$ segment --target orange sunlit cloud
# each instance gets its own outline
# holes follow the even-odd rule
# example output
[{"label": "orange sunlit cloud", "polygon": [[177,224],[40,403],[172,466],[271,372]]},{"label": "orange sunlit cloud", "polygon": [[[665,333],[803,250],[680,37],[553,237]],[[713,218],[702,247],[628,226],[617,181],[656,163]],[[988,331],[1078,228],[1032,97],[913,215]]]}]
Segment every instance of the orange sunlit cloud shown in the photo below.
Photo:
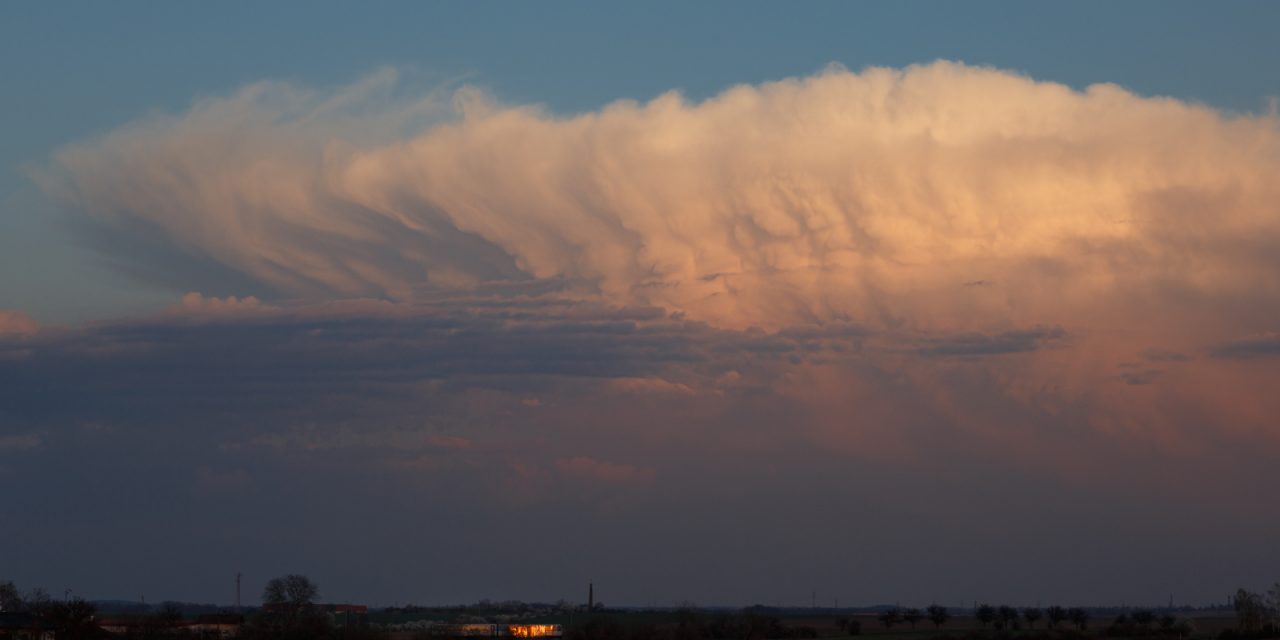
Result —
[{"label": "orange sunlit cloud", "polygon": [[[1064,457],[1047,424],[1060,420],[1109,437],[1142,441],[1185,456],[1219,435],[1273,442],[1275,404],[1264,383],[1275,362],[1245,358],[1252,336],[1273,335],[1280,312],[1280,131],[1275,115],[1230,115],[1175,99],[1143,97],[1106,83],[1080,91],[1001,70],[938,62],[901,69],[828,69],[811,76],[731,89],[699,103],[670,92],[645,103],[622,101],[574,117],[500,103],[472,88],[406,101],[389,98],[396,79],[390,70],[329,94],[266,82],[199,103],[184,115],[148,119],[61,151],[39,177],[49,192],[80,213],[82,223],[126,231],[141,223],[162,230],[164,242],[230,268],[283,296],[396,317],[443,297],[537,298],[549,292],[587,318],[594,309],[657,309],[640,324],[672,318],[748,335],[792,336],[847,327],[849,334],[765,365],[617,376],[605,388],[635,395],[681,397],[734,388],[723,378],[751,368],[758,388],[798,403],[805,418],[790,428],[841,451],[907,455],[940,424],[984,442],[999,442],[1039,461]],[[180,307],[187,313],[212,315],[254,310],[258,299],[191,296]],[[570,458],[561,471],[589,472],[582,458]]]}]

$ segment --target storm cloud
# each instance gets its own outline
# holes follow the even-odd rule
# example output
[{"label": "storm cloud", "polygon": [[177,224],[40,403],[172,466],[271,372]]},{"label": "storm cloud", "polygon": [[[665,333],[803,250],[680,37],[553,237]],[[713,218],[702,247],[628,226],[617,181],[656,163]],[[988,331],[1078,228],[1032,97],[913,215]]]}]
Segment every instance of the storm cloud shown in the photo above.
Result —
[{"label": "storm cloud", "polygon": [[[1268,540],[1239,540],[1231,531],[1274,531],[1273,510],[1259,509],[1279,451],[1276,336],[1280,304],[1280,133],[1275,116],[1236,115],[1101,83],[1080,91],[1001,70],[939,62],[902,69],[827,69],[810,76],[730,89],[699,103],[672,93],[569,116],[496,101],[474,87],[406,99],[391,70],[330,91],[267,82],[196,102],[186,113],[152,116],[59,151],[36,177],[83,237],[129,273],[192,292],[161,313],[71,327],[40,326],[14,311],[0,315],[0,474],[53,470],[50,492],[72,497],[95,477],[93,496],[141,495],[163,478],[159,499],[205,506],[182,529],[226,562],[245,544],[267,569],[317,556],[291,545],[302,538],[331,558],[358,540],[374,561],[334,560],[330,577],[380,593],[402,592],[410,579],[377,570],[422,541],[414,571],[449,573],[451,586],[422,587],[417,596],[537,597],[594,576],[609,576],[623,600],[683,584],[677,598],[772,602],[776,591],[847,588],[849,567],[919,603],[1004,586],[1008,593],[1134,595],[1118,585],[1097,593],[1098,566],[1122,566],[1141,591],[1192,582],[1213,597],[1277,556]],[[333,498],[361,522],[314,534]],[[893,581],[912,568],[943,567],[938,586]],[[502,594],[487,592],[479,574],[515,574]],[[636,566],[621,549],[643,549],[656,568]],[[991,553],[1017,558],[982,579]],[[1235,549],[1202,563],[1185,549]],[[180,556],[182,543],[145,537],[149,544]],[[1093,568],[1070,551],[1091,544]],[[886,597],[867,588],[848,597]]]},{"label": "storm cloud", "polygon": [[197,103],[188,113],[142,120],[95,140],[63,149],[41,177],[48,190],[92,222],[213,261],[278,292],[311,298],[370,296],[412,301],[422,287],[467,289],[483,282],[558,279],[612,304],[655,306],[719,326],[772,328],[837,319],[938,329],[1001,330],[1009,325],[1132,320],[1132,314],[1165,313],[1187,301],[1211,300],[1226,313],[1277,296],[1279,132],[1274,117],[1230,116],[1178,100],[1137,96],[1110,84],[1079,91],[997,70],[940,62],[901,70],[832,68],[810,77],[733,88],[698,104],[668,93],[646,103],[620,102],[577,116],[550,115],[534,106],[505,106],[470,88],[416,100],[393,100],[394,72],[381,72],[353,86],[323,93],[268,82]]}]

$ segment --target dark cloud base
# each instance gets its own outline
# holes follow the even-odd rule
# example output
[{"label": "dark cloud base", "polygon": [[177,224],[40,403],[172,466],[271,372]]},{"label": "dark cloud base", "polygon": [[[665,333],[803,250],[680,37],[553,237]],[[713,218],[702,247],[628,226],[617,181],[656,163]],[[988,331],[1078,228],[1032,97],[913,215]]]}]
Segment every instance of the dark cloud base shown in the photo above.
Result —
[{"label": "dark cloud base", "polygon": [[[245,570],[249,583],[291,570],[316,575],[329,598],[379,602],[572,597],[588,578],[607,586],[612,602],[640,604],[688,599],[706,603],[796,602],[816,588],[845,602],[1015,600],[1156,602],[1174,590],[1182,601],[1273,578],[1261,569],[1280,561],[1267,535],[1277,524],[1270,510],[1252,507],[1275,472],[1266,447],[1220,442],[1190,463],[1136,438],[1101,433],[1089,426],[1089,406],[1040,388],[1028,399],[1016,390],[1020,371],[1070,338],[1060,327],[1039,327],[993,334],[890,334],[852,325],[798,327],[778,332],[720,330],[641,308],[612,308],[567,300],[550,291],[542,295],[458,298],[416,307],[365,301],[303,306],[197,299],[160,316],[0,338],[0,482],[17,488],[9,507],[24,523],[0,531],[0,547],[25,551],[5,564],[15,580],[100,597],[164,597],[225,601],[232,574]],[[1186,463],[1224,470],[1217,478],[1187,483]],[[1178,358],[1156,354],[1150,361],[1177,364]]]}]

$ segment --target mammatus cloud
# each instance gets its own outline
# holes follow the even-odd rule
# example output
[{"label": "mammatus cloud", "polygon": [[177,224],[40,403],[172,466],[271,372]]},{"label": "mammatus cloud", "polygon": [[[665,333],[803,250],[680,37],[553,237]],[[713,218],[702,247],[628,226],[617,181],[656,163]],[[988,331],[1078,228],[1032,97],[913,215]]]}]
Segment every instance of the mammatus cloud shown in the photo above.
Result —
[{"label": "mammatus cloud", "polygon": [[197,292],[190,292],[184,295],[180,303],[169,310],[171,314],[180,315],[213,316],[226,316],[240,314],[251,314],[255,312],[269,310],[256,297],[248,296],[241,298],[234,296],[229,296],[225,298],[207,297]]}]

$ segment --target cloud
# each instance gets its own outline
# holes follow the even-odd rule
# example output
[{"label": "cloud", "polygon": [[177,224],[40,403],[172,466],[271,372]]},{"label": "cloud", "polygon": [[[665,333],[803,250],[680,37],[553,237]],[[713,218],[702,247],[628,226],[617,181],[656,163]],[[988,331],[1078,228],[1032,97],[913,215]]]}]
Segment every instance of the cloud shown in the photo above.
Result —
[{"label": "cloud", "polygon": [[653,469],[642,469],[629,464],[619,464],[602,461],[582,456],[557,460],[556,467],[561,473],[573,477],[612,484],[642,484],[652,482],[654,474]]},{"label": "cloud", "polygon": [[1190,356],[1185,354],[1171,351],[1165,351],[1156,349],[1146,351],[1142,354],[1143,358],[1151,362],[1187,362],[1191,360]]},{"label": "cloud", "polygon": [[250,313],[270,309],[263,306],[258,298],[251,296],[240,298],[229,296],[225,298],[206,297],[196,291],[184,295],[180,303],[169,310],[171,314],[179,315],[202,316],[225,316]]},{"label": "cloud", "polygon": [[[804,550],[778,576],[830,567],[833,553],[852,545],[971,567],[991,566],[986,531],[1017,532],[1019,558],[1034,558],[1083,538],[1110,541],[1119,527],[1144,541],[1158,531],[1183,545],[1239,535],[1235,526],[1272,531],[1275,517],[1255,507],[1274,474],[1273,402],[1264,360],[1210,358],[1176,363],[1145,385],[1128,385],[1111,370],[1083,378],[1080,344],[1047,327],[992,334],[898,332],[846,325],[796,327],[780,332],[727,330],[643,308],[614,308],[555,292],[519,299],[500,287],[495,293],[443,296],[427,303],[275,301],[269,311],[191,316],[171,313],[84,325],[0,342],[0,457],[6,473],[50,479],[15,497],[18,509],[44,515],[1,541],[11,545],[38,534],[44,554],[76,554],[83,548],[57,542],[72,523],[99,522],[99,537],[123,545],[132,558],[174,553],[198,543],[209,552],[188,562],[211,571],[245,555],[262,566],[296,550],[301,535],[319,552],[295,556],[325,583],[389,580],[402,589],[390,566],[457,573],[448,589],[486,589],[488,582],[467,571],[551,563],[576,574],[598,570],[601,556],[637,590],[618,594],[624,602],[677,576],[692,578],[781,547]],[[618,558],[615,549],[634,545],[664,564],[662,581],[648,581],[652,563]],[[1064,560],[1051,568],[1065,583],[1087,590],[1094,575]],[[1273,548],[1269,539],[1238,547],[1250,563]],[[864,569],[891,580],[902,568],[895,560]],[[39,554],[16,570],[35,573],[47,565]],[[952,548],[926,544],[937,535],[964,542]],[[1101,544],[1103,556],[1119,562],[1126,554]],[[732,583],[775,578],[733,573]],[[532,598],[546,586],[520,581]],[[844,570],[829,579],[831,589],[846,583]],[[724,597],[751,601],[747,587]],[[361,573],[372,562],[382,577]],[[335,551],[361,547],[358,558]],[[72,515],[56,506],[81,505]]]},{"label": "cloud", "polygon": [[32,434],[22,434],[20,435],[0,435],[0,452],[25,451],[41,446],[42,440],[38,435]]},{"label": "cloud", "polygon": [[[698,103],[669,92],[646,102],[621,101],[579,115],[555,115],[533,105],[504,105],[471,87],[406,99],[385,69],[354,85],[322,91],[269,82],[199,101],[185,113],[147,118],[60,151],[38,176],[43,186],[100,235],[159,247],[155,252],[128,251],[164,274],[187,256],[184,269],[227,269],[259,288],[252,297],[217,287],[188,297],[173,313],[216,322],[198,340],[213,351],[297,380],[352,381],[372,375],[403,383],[520,388],[522,408],[555,403],[541,382],[557,375],[602,381],[603,389],[670,402],[742,400],[730,390],[762,389],[811,407],[841,406],[846,395],[891,407],[898,392],[917,417],[993,439],[1021,428],[956,391],[982,381],[975,395],[1031,420],[1077,410],[1073,423],[1098,434],[1137,434],[1177,449],[1202,439],[1186,421],[1157,406],[1157,395],[1178,391],[1181,404],[1205,416],[1216,432],[1258,434],[1261,413],[1238,408],[1269,404],[1249,391],[1248,372],[1158,354],[1244,354],[1236,336],[1271,334],[1280,315],[1280,184],[1280,129],[1274,115],[1227,115],[1201,105],[1137,95],[1105,83],[1080,91],[1001,70],[940,62],[901,69],[831,67],[810,76],[730,89]],[[142,323],[80,334],[74,348],[102,352],[159,348],[172,325]],[[816,434],[880,451],[909,431],[893,428],[823,429]],[[1125,363],[1144,360],[1163,366],[1125,369]]]},{"label": "cloud", "polygon": [[[689,385],[665,381],[666,376],[701,384],[735,367],[767,368],[769,364],[812,357],[824,342],[848,342],[842,334],[793,337],[725,331],[690,322],[665,318],[643,309],[614,309],[554,296],[502,301],[501,306],[478,296],[415,305],[356,300],[337,303],[262,305],[254,301],[211,300],[189,293],[181,306],[154,316],[76,327],[35,339],[0,341],[0,406],[18,422],[71,418],[96,421],[104,410],[117,417],[146,416],[153,420],[179,416],[197,406],[227,417],[255,411],[267,414],[298,403],[320,407],[337,401],[363,407],[364,401],[352,395],[353,387],[372,386],[386,393],[414,395],[426,384],[441,394],[475,388],[519,393],[522,405],[552,379],[598,380],[617,389],[681,392]],[[445,434],[432,436],[435,446],[459,448],[465,441],[446,438]],[[350,432],[338,441],[358,444],[363,436]],[[263,442],[288,444],[275,434]],[[66,404],[67,393],[79,400]]]},{"label": "cloud", "polygon": [[[1280,183],[1280,129],[1273,114],[1236,116],[1173,99],[1139,96],[1107,83],[1076,90],[995,69],[939,62],[900,69],[830,67],[813,75],[728,90],[698,103],[669,92],[647,102],[621,101],[575,116],[549,113],[534,105],[503,105],[474,87],[405,98],[393,71],[383,70],[351,86],[319,91],[270,81],[197,102],[185,113],[150,117],[61,150],[38,176],[41,184],[101,237],[158,248],[131,252],[161,274],[217,266],[258,287],[253,296],[216,288],[190,295],[170,314],[211,322],[198,347],[174,347],[168,320],[106,326],[48,346],[55,353],[149,353],[203,348],[300,381],[357,380],[370,374],[409,384],[520,386],[522,407],[555,402],[538,381],[555,376],[600,380],[607,390],[683,403],[709,390],[767,389],[823,407],[796,379],[840,396],[839,384],[811,378],[818,374],[888,392],[901,378],[929,410],[920,416],[996,436],[1018,427],[992,417],[980,428],[972,415],[987,411],[951,396],[956,388],[984,379],[982,393],[1034,414],[1078,409],[1077,423],[1101,433],[1138,433],[1171,446],[1199,440],[1192,427],[1156,406],[1155,395],[1177,391],[1192,406],[1222,432],[1259,433],[1257,414],[1237,408],[1269,404],[1250,392],[1249,372],[1222,364],[1267,352],[1266,341],[1238,342],[1238,335],[1271,336],[1280,313]],[[1208,352],[1220,362],[1203,364],[1180,355]],[[1138,360],[1162,366],[1125,368]]]},{"label": "cloud", "polygon": [[246,471],[239,469],[223,471],[200,466],[195,473],[196,484],[200,490],[215,493],[235,493],[242,492],[250,488],[252,484],[252,479]]},{"label": "cloud", "polygon": [[1280,334],[1271,333],[1228,342],[1216,346],[1212,352],[1216,357],[1242,359],[1275,356],[1280,356]]},{"label": "cloud", "polygon": [[26,314],[20,311],[0,310],[0,335],[20,336],[25,335],[31,335],[37,333],[40,328],[38,324]]},{"label": "cloud", "polygon": [[[85,237],[129,272],[193,292],[160,314],[43,331],[19,313],[0,314],[0,429],[7,470],[53,477],[59,505],[83,489],[106,499],[161,487],[169,504],[187,504],[188,490],[221,511],[200,522],[239,549],[293,549],[297,534],[325,536],[336,503],[370,531],[332,529],[337,562],[357,537],[390,564],[394,537],[462,577],[487,574],[558,555],[593,570],[619,539],[673,559],[662,579],[689,583],[694,559],[702,575],[726,576],[738,560],[795,548],[800,561],[763,580],[830,570],[834,549],[889,548],[880,578],[902,575],[901,557],[946,563],[973,554],[947,575],[977,575],[1014,547],[1036,586],[1047,569],[1089,590],[1095,577],[1066,552],[1085,539],[1099,549],[1121,532],[1141,543],[1101,553],[1119,564],[1167,531],[1180,543],[1151,566],[1184,567],[1186,545],[1225,541],[1249,567],[1275,555],[1270,540],[1236,545],[1238,531],[1274,531],[1275,515],[1256,508],[1277,472],[1276,318],[1280,318],[1280,136],[1275,115],[1241,116],[1102,84],[1080,91],[998,70],[941,62],[902,69],[826,70],[810,76],[732,89],[696,104],[673,93],[569,116],[495,101],[474,88],[404,100],[390,71],[333,91],[266,82],[197,102],[187,113],[150,117],[59,151],[38,178],[68,209]],[[239,539],[238,521],[262,522],[265,539]],[[641,581],[648,565],[614,581]],[[210,501],[235,493],[234,507]],[[848,584],[843,568],[828,583]]]},{"label": "cloud", "polygon": [[639,378],[629,377],[612,380],[610,384],[612,388],[628,393],[636,393],[645,394],[649,393],[664,394],[695,395],[697,391],[684,383],[673,382],[660,378]]},{"label": "cloud", "polygon": [[1154,368],[1140,369],[1128,367],[1120,373],[1121,378],[1128,384],[1133,385],[1143,385],[1152,383],[1163,371]]},{"label": "cloud", "polygon": [[484,283],[554,282],[616,306],[656,307],[718,326],[775,328],[832,320],[943,331],[1001,332],[1018,326],[1131,321],[1134,314],[1169,315],[1184,303],[1213,301],[1222,316],[1248,311],[1251,318],[1278,310],[1257,300],[1279,299],[1280,226],[1271,206],[1279,197],[1280,137],[1274,116],[1227,117],[1201,105],[1139,96],[1105,83],[1080,91],[1003,71],[939,62],[900,70],[874,68],[855,73],[835,66],[812,76],[732,89],[697,104],[670,92],[645,103],[621,101],[589,113],[560,117],[531,106],[503,106],[473,88],[407,101],[393,99],[394,73],[383,72],[352,86],[324,93],[276,83],[255,84],[231,96],[202,100],[185,114],[147,119],[61,151],[40,178],[48,190],[95,226],[128,231],[223,266],[281,294],[314,298],[365,296],[415,300],[424,289],[468,290]]},{"label": "cloud", "polygon": [[1007,354],[1033,351],[1047,344],[1064,338],[1066,334],[1061,327],[1002,332],[996,335],[968,334],[945,338],[935,338],[926,340],[925,345],[919,348],[920,354],[928,356],[974,356]]}]

